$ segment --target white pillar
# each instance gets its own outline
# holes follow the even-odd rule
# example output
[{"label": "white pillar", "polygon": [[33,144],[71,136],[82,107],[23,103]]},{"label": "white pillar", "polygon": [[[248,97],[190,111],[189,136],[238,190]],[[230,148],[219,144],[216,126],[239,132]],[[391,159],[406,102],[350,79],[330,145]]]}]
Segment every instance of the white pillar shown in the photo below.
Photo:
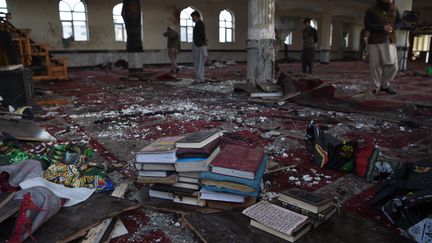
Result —
[{"label": "white pillar", "polygon": [[320,62],[323,63],[329,63],[330,61],[330,56],[331,52],[330,41],[331,28],[332,20],[332,10],[333,4],[332,0],[327,0],[323,2],[324,6],[323,7],[324,11],[322,13],[322,22],[321,31],[321,38],[319,39],[320,45]]},{"label": "white pillar", "polygon": [[[399,30],[395,33],[397,33],[397,47],[398,51],[399,69],[401,71],[405,71],[407,66],[409,47],[410,46],[409,39],[409,31],[405,30]],[[411,11],[412,9],[412,0],[395,0],[396,5],[399,10],[401,17],[403,16],[403,12],[406,11]]]},{"label": "white pillar", "polygon": [[274,77],[275,47],[275,0],[249,0],[248,31],[247,56],[247,79],[253,83],[258,82],[265,82],[272,81]]}]

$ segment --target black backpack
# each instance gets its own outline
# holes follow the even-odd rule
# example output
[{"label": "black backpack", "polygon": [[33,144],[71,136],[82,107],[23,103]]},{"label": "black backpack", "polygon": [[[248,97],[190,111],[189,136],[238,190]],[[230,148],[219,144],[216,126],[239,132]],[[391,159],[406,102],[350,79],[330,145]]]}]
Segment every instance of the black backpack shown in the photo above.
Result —
[{"label": "black backpack", "polygon": [[399,170],[383,181],[378,190],[371,201],[371,204],[382,210],[382,211],[392,223],[403,229],[407,229],[432,214],[432,162],[425,162],[408,163],[401,166]]}]

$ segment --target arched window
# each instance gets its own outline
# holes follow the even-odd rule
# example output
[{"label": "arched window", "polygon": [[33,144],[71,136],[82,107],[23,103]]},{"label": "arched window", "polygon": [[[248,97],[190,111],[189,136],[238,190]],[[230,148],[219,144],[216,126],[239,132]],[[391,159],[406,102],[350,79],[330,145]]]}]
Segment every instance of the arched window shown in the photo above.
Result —
[{"label": "arched window", "polygon": [[234,18],[233,14],[229,11],[228,10],[224,10],[220,12],[219,17],[219,42],[224,43],[230,42],[234,42]]},{"label": "arched window", "polygon": [[286,36],[284,43],[287,45],[292,45],[293,43],[293,36],[292,32],[288,32],[290,33]]},{"label": "arched window", "polygon": [[8,12],[7,7],[7,5],[6,0],[0,0],[0,12],[6,13]]},{"label": "arched window", "polygon": [[349,32],[344,32],[343,35],[343,41],[344,39],[343,47],[348,48],[349,46]]},{"label": "arched window", "polygon": [[192,42],[193,40],[193,32],[194,22],[192,21],[191,14],[191,13],[196,10],[190,7],[186,7],[188,8],[183,9],[180,14],[180,31],[181,41],[184,42]]},{"label": "arched window", "polygon": [[120,4],[115,5],[113,9],[113,19],[115,35],[115,41],[126,42],[127,38],[126,30],[125,25],[123,18],[121,14],[123,5],[123,3],[118,3]]},{"label": "arched window", "polygon": [[330,47],[332,47],[333,41],[333,24],[330,25],[330,30],[329,43]]},{"label": "arched window", "polygon": [[84,3],[80,0],[60,0],[59,5],[60,19],[62,24],[63,36],[64,39],[71,38],[76,41],[88,41],[88,33],[87,14],[86,7]]},{"label": "arched window", "polygon": [[316,28],[314,29],[318,30],[318,24],[316,20],[312,19],[310,25],[311,23],[311,27]]}]

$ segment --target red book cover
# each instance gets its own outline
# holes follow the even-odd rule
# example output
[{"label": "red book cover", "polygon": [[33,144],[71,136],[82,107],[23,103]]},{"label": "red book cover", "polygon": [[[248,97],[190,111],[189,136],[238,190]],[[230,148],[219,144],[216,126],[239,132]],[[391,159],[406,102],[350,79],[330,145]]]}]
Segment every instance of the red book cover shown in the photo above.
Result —
[{"label": "red book cover", "polygon": [[219,155],[211,162],[211,167],[217,167],[235,170],[239,171],[252,172],[255,176],[263,160],[265,154],[263,148],[251,148],[235,145],[226,145],[221,151]]}]

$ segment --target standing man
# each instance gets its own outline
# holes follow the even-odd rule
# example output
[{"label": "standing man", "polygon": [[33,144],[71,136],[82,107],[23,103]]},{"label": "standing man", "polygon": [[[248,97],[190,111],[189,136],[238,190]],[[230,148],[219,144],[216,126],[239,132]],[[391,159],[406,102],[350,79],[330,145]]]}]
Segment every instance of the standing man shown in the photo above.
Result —
[{"label": "standing man", "polygon": [[192,46],[194,67],[196,76],[196,80],[200,81],[204,81],[204,71],[205,61],[207,54],[206,42],[205,26],[198,11],[191,12],[192,19],[195,24],[193,31],[193,48]]},{"label": "standing man", "polygon": [[307,73],[312,74],[313,68],[313,63],[315,59],[315,47],[318,40],[317,30],[310,25],[312,18],[305,18],[303,22],[304,23],[303,36],[303,46],[301,58],[302,64],[302,69],[303,73]]},{"label": "standing man", "polygon": [[401,27],[402,21],[398,10],[394,4],[394,0],[377,0],[376,4],[366,11],[364,21],[365,27],[370,32],[368,40],[370,71],[374,86],[375,86],[372,92],[376,96],[380,91],[384,91],[392,96],[397,93],[390,85],[390,81],[394,79],[398,71],[398,65],[396,45],[396,35],[395,31]]},{"label": "standing man", "polygon": [[167,45],[168,53],[171,63],[171,74],[178,73],[179,70],[177,64],[177,57],[178,53],[180,50],[180,40],[179,35],[172,26],[168,26],[170,27],[167,27],[167,31],[163,34],[167,39]]}]

